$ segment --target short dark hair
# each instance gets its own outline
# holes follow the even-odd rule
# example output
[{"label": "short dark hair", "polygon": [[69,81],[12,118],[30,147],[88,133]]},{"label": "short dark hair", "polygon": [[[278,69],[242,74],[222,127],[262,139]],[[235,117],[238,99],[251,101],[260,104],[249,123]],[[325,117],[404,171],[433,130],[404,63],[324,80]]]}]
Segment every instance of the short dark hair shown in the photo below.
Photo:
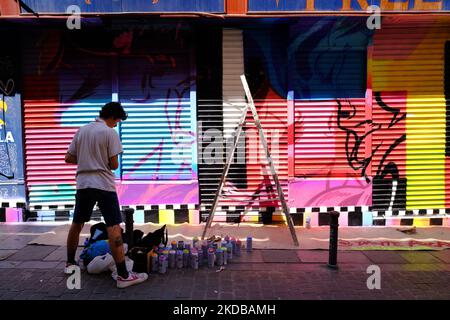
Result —
[{"label": "short dark hair", "polygon": [[128,116],[126,112],[124,110],[122,106],[119,102],[110,102],[105,104],[100,112],[100,118],[105,119],[112,118],[115,120],[119,119],[124,120],[126,120]]}]

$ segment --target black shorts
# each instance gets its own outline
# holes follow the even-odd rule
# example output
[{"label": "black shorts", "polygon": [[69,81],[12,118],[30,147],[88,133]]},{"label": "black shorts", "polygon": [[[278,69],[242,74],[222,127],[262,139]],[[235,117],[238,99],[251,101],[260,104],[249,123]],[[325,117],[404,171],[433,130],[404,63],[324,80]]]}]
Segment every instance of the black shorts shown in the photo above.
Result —
[{"label": "black shorts", "polygon": [[89,188],[85,189],[77,189],[76,194],[76,200],[73,221],[75,223],[84,223],[90,221],[94,206],[97,202],[100,210],[105,221],[106,226],[109,227],[122,223],[122,218],[117,193],[93,188]]}]

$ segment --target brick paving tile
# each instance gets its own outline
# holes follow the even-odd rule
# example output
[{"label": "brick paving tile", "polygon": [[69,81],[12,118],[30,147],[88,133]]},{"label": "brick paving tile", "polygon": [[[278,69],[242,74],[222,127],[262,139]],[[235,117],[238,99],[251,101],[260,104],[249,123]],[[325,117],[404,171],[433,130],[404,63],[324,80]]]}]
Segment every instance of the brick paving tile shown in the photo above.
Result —
[{"label": "brick paving tile", "polygon": [[[223,272],[216,272],[217,268],[211,269],[204,267],[197,271],[191,269],[169,270],[166,275],[150,274],[148,282],[122,290],[117,289],[109,274],[96,275],[82,274],[82,290],[69,290],[66,286],[67,277],[62,274],[65,252],[65,247],[42,249],[52,251],[45,255],[32,250],[28,246],[15,252],[16,257],[23,257],[27,251],[34,255],[34,261],[25,259],[19,262],[10,256],[7,260],[0,261],[0,300],[15,299],[88,299],[92,300],[105,299],[117,300],[122,299],[159,299],[182,300],[186,299],[203,300],[241,300],[254,299],[258,300],[337,299],[353,300],[368,299],[390,300],[395,299],[450,299],[450,266],[445,252],[339,252],[338,258],[339,270],[333,270],[326,267],[327,250],[318,254],[314,251],[290,250],[255,250],[239,262],[235,261],[227,266]],[[368,275],[366,271],[369,264],[379,264],[382,273],[381,290],[368,290],[366,283]]]},{"label": "brick paving tile", "polygon": [[8,258],[17,252],[19,251],[17,250],[5,250],[1,249],[0,252],[0,261],[3,260],[7,259]]},{"label": "brick paving tile", "polygon": [[430,254],[439,259],[443,262],[449,264],[450,264],[450,250],[441,250],[443,251],[431,252],[430,253]]},{"label": "brick paving tile", "polygon": [[426,252],[406,252],[404,253],[400,253],[401,256],[406,260],[411,263],[418,264],[439,263],[443,262],[437,258],[430,253]]}]

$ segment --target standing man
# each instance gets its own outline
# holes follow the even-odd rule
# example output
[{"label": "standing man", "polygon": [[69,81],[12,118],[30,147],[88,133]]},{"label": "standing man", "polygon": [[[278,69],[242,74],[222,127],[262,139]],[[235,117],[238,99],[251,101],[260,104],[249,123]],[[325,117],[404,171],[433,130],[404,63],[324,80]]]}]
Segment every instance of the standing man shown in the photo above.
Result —
[{"label": "standing man", "polygon": [[67,268],[76,263],[75,256],[79,241],[79,236],[85,222],[90,221],[94,205],[97,203],[106,223],[110,247],[117,269],[117,288],[124,288],[145,281],[149,276],[145,273],[138,274],[128,271],[126,267],[120,223],[122,222],[122,218],[115,186],[115,176],[112,170],[118,169],[118,155],[123,152],[119,136],[113,128],[122,120],[127,120],[127,115],[119,102],[111,102],[104,105],[98,117],[95,121],[80,128],[75,135],[69,147],[64,162],[71,164],[77,164],[76,183],[76,201],[73,220],[67,239],[67,260],[65,273],[69,273]]}]

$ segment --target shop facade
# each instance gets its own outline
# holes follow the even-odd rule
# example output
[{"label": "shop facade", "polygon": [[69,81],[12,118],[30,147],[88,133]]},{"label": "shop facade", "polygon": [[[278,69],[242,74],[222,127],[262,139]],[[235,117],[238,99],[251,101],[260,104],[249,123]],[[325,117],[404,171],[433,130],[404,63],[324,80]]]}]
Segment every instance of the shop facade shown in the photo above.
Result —
[{"label": "shop facade", "polygon": [[[450,204],[448,121],[450,94],[450,1],[423,2],[357,1],[187,1],[181,9],[162,1],[144,8],[141,1],[111,1],[110,6],[80,1],[82,15],[80,31],[66,28],[65,1],[45,2],[29,0],[16,16],[2,18],[2,32],[10,44],[2,59],[3,129],[0,141],[2,208],[0,221],[37,221],[71,220],[75,190],[75,168],[64,163],[64,154],[77,128],[93,120],[103,104],[109,101],[120,101],[130,116],[117,129],[125,148],[116,175],[120,204],[135,208],[135,222],[176,223],[199,223],[206,218],[218,184],[226,152],[231,145],[245,97],[239,75],[246,74],[295,225],[303,225],[307,218],[313,226],[328,224],[326,211],[340,211],[340,226],[407,225],[428,226],[449,224]],[[217,221],[269,223],[283,222],[284,218],[267,170],[255,127],[247,124],[222,199],[215,217]],[[366,8],[377,4],[382,10],[381,29],[369,29]]]}]

